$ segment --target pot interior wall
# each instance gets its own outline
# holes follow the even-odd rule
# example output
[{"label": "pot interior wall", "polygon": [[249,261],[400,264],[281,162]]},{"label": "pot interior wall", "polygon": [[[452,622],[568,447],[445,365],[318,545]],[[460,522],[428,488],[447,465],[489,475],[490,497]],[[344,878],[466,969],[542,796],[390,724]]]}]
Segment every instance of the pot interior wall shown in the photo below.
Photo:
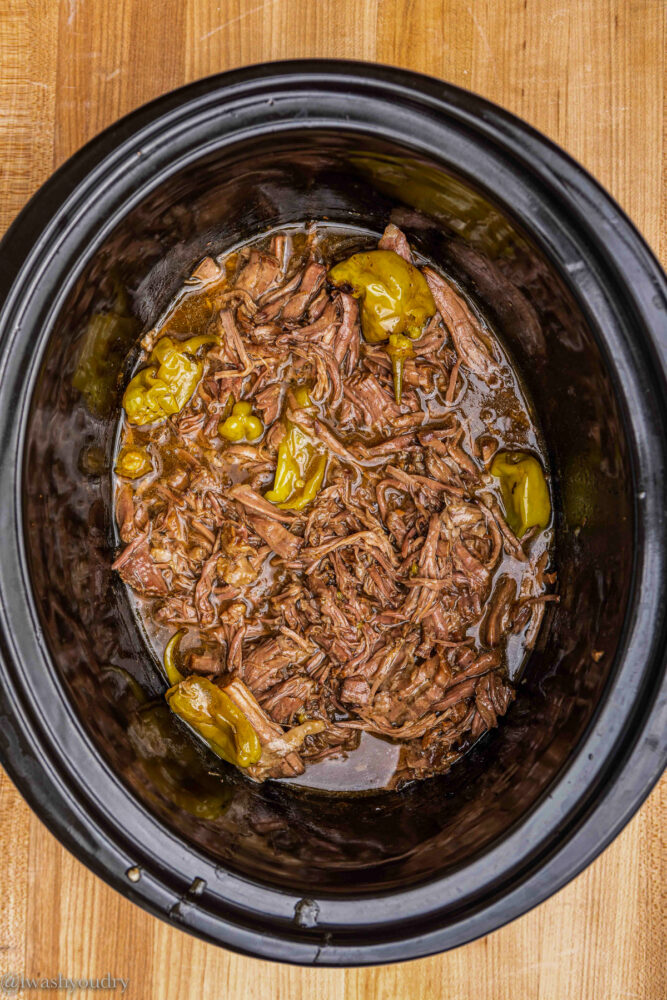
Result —
[{"label": "pot interior wall", "polygon": [[[403,150],[364,137],[293,132],[215,154],[164,183],[124,220],[85,266],[53,328],[34,393],[25,454],[24,494],[26,537],[34,595],[53,663],[96,748],[152,812],[183,838],[234,870],[274,884],[342,893],[379,890],[410,883],[462,864],[508,830],[543,794],[572,751],[598,705],[621,632],[631,575],[632,519],[626,439],[610,381],[591,329],[554,269],[500,202],[492,204],[471,182]],[[196,262],[208,252],[218,252],[276,225],[322,218],[381,231],[390,219],[403,226],[412,241],[463,283],[503,335],[531,392],[550,451],[557,511],[557,563],[561,604],[550,609],[515,702],[499,727],[448,775],[394,793],[345,799],[313,794],[271,782],[256,787],[196,748],[160,701],[162,683],[122,587],[110,569],[115,550],[109,473],[119,396],[128,350],[144,327],[154,321]]]}]

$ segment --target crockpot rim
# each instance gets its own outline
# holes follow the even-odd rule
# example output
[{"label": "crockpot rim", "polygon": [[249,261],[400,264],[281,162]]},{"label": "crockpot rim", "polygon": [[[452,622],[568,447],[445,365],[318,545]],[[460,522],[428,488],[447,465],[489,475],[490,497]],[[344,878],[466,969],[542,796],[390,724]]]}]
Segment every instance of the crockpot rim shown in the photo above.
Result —
[{"label": "crockpot rim", "polygon": [[[530,139],[532,156],[542,153],[541,166],[557,177],[557,166],[568,175],[571,198],[574,190],[584,202],[601,209],[600,200],[625,241],[628,257],[637,266],[641,265],[652,274],[656,311],[667,299],[667,280],[640,236],[607,194],[570,158],[524,123],[491,104],[450,85],[406,71],[360,63],[324,60],[263,64],[207,78],[170,93],[138,109],[102,133],[80,150],[40,189],[9,230],[0,248],[0,261],[5,264],[13,242],[17,248],[11,262],[16,266],[14,300],[20,291],[19,271],[24,275],[33,242],[29,232],[31,219],[49,209],[49,199],[60,185],[75,194],[80,183],[76,178],[77,167],[85,178],[91,171],[89,160],[100,154],[98,166],[113,158],[122,147],[117,144],[118,132],[127,131],[127,141],[136,140],[142,133],[141,121],[165,125],[159,114],[160,108],[179,117],[199,96],[203,103],[223,99],[233,86],[264,89],[269,85],[299,78],[306,89],[319,81],[344,79],[362,86],[371,78],[379,87],[401,89],[419,103],[424,103],[424,91],[428,91],[431,105],[440,105],[444,115],[463,110],[472,125],[483,121],[486,132],[496,131],[497,142],[508,142],[507,133]],[[122,865],[137,854],[119,849],[117,833],[112,837],[97,825],[94,833],[105,842],[105,850],[113,856],[113,867],[101,859],[80,825],[80,816],[71,816],[75,829],[68,829],[68,819],[63,817],[72,804],[46,810],[29,781],[51,789],[62,782],[48,763],[23,760],[22,748],[31,746],[25,732],[36,731],[28,711],[19,727],[15,718],[7,720],[16,727],[8,740],[2,739],[2,761],[35,810],[49,816],[54,833],[76,854],[85,856],[87,864],[113,886],[160,917],[169,917],[177,926],[246,953],[282,960],[323,964],[368,964],[416,957],[472,939],[505,923],[555,891],[604,848],[645,797],[661,771],[658,748],[645,748],[644,770],[650,770],[652,778],[631,789],[634,795],[629,806],[625,790],[625,806],[608,829],[579,863],[567,865],[567,873],[539,888],[541,871],[535,872],[525,883],[522,901],[514,900],[514,905],[502,917],[484,921],[478,914],[463,921],[468,929],[457,938],[449,927],[395,941],[363,945],[363,955],[358,946],[335,946],[301,934],[301,940],[287,940],[281,935],[271,939],[256,930],[228,938],[218,932],[221,920],[217,918],[218,933],[212,934],[209,927],[185,925],[174,908],[183,903],[191,915],[204,908],[182,894],[176,899],[147,871],[139,884],[128,889]],[[7,637],[2,633],[2,680],[9,681],[6,671]],[[7,688],[12,689],[11,681],[3,690],[0,705],[6,716],[9,711]],[[21,258],[21,227],[28,230],[25,260]],[[657,723],[657,707],[644,720],[644,744],[650,719]],[[3,308],[5,325],[13,303],[10,293]],[[613,795],[609,792],[595,810],[598,815],[604,802],[611,808]],[[657,489],[664,480],[664,465],[658,471]],[[67,195],[52,217],[57,219],[68,199]],[[110,143],[117,153],[104,153],[105,143]],[[551,789],[565,778],[561,772],[553,781]],[[587,734],[583,735],[575,756],[581,753]],[[659,344],[648,347],[659,359]],[[2,585],[6,584],[8,574],[2,569]],[[526,889],[532,878],[533,897]],[[309,123],[300,121],[293,123],[296,127]],[[6,753],[7,744],[13,740],[13,744]],[[7,524],[3,508],[3,527]],[[608,688],[615,686],[610,678]],[[150,131],[150,123],[142,128]],[[585,829],[584,821],[578,835]],[[664,409],[664,380],[662,386]],[[146,892],[150,882],[152,891]]]}]

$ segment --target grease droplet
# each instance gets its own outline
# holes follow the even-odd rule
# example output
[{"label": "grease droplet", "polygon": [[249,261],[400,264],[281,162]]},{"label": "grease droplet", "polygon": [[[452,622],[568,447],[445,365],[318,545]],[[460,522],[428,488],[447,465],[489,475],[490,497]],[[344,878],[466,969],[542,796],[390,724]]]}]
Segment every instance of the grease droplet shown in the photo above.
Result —
[{"label": "grease droplet", "polygon": [[130,868],[125,872],[126,876],[131,882],[135,883],[139,881],[141,877],[141,870],[138,865]]}]

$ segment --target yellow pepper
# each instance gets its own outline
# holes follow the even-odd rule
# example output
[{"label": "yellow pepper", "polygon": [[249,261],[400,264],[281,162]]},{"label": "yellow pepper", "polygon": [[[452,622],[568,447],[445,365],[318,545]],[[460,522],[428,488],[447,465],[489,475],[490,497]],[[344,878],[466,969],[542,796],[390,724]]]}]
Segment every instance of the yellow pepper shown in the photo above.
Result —
[{"label": "yellow pepper", "polygon": [[[283,509],[301,510],[314,499],[323,483],[327,464],[327,456],[318,452],[307,435],[291,421],[287,420],[285,436],[279,446],[276,469],[273,488],[264,494],[265,498]],[[312,405],[306,387],[300,385],[293,394],[300,409]]]},{"label": "yellow pepper", "polygon": [[391,333],[405,333],[412,339],[416,339],[421,335],[424,324],[437,310],[426,280],[418,268],[393,251],[377,250],[357,254],[331,268],[328,277],[330,282],[336,286],[351,286],[353,296],[362,299],[361,322],[364,337],[370,344],[386,341]]},{"label": "yellow pepper", "polygon": [[177,342],[166,336],[159,340],[149,358],[149,365],[134,376],[126,388],[123,398],[123,405],[130,423],[141,425],[155,422],[177,413],[187,404],[202,376],[203,363],[192,356],[202,345],[217,343],[217,338],[210,336],[198,336],[182,342]]},{"label": "yellow pepper", "polygon": [[262,435],[264,428],[262,421],[256,416],[252,414],[252,406],[250,402],[242,401],[233,405],[231,415],[219,424],[218,431],[221,436],[232,442],[238,442],[245,438],[250,441],[256,440]]},{"label": "yellow pepper", "polygon": [[257,733],[246,717],[224,691],[207,678],[195,674],[172,686],[166,693],[166,699],[170,709],[199,733],[218,756],[239,767],[245,768],[257,762],[261,758],[262,749]]},{"label": "yellow pepper", "polygon": [[537,526],[545,528],[551,519],[551,506],[547,484],[540,463],[533,456],[519,452],[500,452],[493,459],[490,469],[492,475],[499,479],[508,523],[518,537],[522,537],[530,527]]},{"label": "yellow pepper", "polygon": [[293,389],[292,393],[297,404],[298,408],[304,409],[310,407],[313,405],[310,398],[308,387],[305,385],[298,385]]},{"label": "yellow pepper", "polygon": [[170,685],[174,686],[184,679],[179,667],[180,655],[179,657],[180,644],[188,629],[183,628],[179,630],[171,636],[165,648],[163,656],[163,662],[166,676]]},{"label": "yellow pepper", "polygon": [[153,466],[150,456],[145,448],[136,446],[137,447],[128,446],[121,449],[118,455],[115,466],[115,471],[119,476],[130,479],[136,479],[141,477],[153,470]]},{"label": "yellow pepper", "polygon": [[395,396],[397,402],[401,401],[404,358],[410,356],[405,343],[408,338],[415,340],[421,335],[425,323],[437,310],[427,282],[421,271],[394,251],[377,250],[356,254],[332,268],[328,275],[330,282],[336,286],[350,286],[354,296],[361,299],[361,326],[364,337],[369,344],[390,340],[388,351],[392,360]]}]

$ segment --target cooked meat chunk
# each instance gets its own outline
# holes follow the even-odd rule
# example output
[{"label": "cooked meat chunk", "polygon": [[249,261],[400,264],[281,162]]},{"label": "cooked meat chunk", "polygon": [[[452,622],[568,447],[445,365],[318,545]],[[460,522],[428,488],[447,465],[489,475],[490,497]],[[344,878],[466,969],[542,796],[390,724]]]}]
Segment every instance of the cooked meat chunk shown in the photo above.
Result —
[{"label": "cooked meat chunk", "polygon": [[[244,772],[256,780],[299,776],[310,763],[355,749],[362,731],[402,745],[397,783],[444,772],[505,714],[515,694],[508,673],[535,642],[556,576],[548,573],[550,532],[532,530],[522,535],[490,465],[504,447],[539,454],[539,441],[524,397],[501,345],[459,290],[430,265],[417,275],[433,313],[406,344],[401,393],[395,391],[390,341],[367,340],[359,289],[327,279],[330,267],[351,246],[321,239],[313,228],[302,239],[281,233],[225,259],[206,258],[197,265],[186,294],[202,297],[202,327],[190,330],[183,370],[201,374],[182,409],[148,425],[122,424],[119,446],[146,450],[152,471],[133,479],[118,475],[115,512],[122,548],[113,566],[137,596],[145,622],[191,633],[180,656],[180,669],[245,717],[262,746]],[[378,244],[382,255],[414,275],[419,262],[402,231],[390,223]],[[170,324],[169,313],[163,327],[151,332],[149,351],[167,334],[177,343],[187,335]]]}]

